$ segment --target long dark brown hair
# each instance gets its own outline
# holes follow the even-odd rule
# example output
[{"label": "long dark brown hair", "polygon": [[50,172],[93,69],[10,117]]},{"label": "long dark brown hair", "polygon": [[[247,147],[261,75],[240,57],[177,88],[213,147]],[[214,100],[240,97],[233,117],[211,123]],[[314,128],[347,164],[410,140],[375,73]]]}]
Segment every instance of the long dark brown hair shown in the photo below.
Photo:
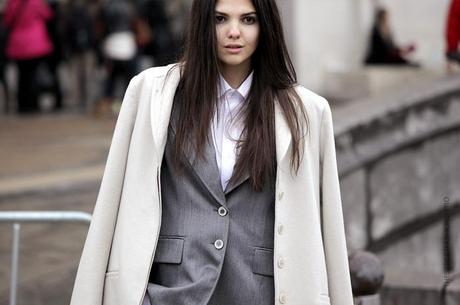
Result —
[{"label": "long dark brown hair", "polygon": [[[286,47],[280,16],[275,0],[251,0],[257,13],[260,30],[258,46],[251,59],[252,67],[254,73],[252,85],[246,101],[239,114],[244,123],[243,138],[238,142],[239,152],[231,180],[238,180],[249,172],[251,185],[255,191],[261,190],[266,181],[273,181],[276,173],[275,119],[275,101],[277,101],[284,114],[292,136],[291,157],[291,167],[297,173],[301,161],[303,150],[301,139],[306,133],[308,125],[307,116],[301,100],[294,88],[297,82],[297,77]],[[176,166],[181,161],[192,139],[197,155],[202,157],[214,114],[217,110],[219,69],[215,20],[215,10],[216,0],[194,0],[191,11],[190,23],[183,56],[180,62],[182,74],[176,93],[175,101],[181,101],[176,105],[179,117],[176,131],[175,146]]]}]

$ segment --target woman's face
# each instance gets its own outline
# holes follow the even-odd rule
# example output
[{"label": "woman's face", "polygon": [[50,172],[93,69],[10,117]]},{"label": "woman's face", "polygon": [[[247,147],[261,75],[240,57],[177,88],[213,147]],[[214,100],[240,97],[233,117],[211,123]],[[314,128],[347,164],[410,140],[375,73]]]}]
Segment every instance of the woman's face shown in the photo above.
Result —
[{"label": "woman's face", "polygon": [[216,25],[218,57],[222,68],[239,68],[249,70],[251,63],[251,57],[257,47],[259,38],[260,28],[255,8],[250,0],[218,0],[216,4],[215,13],[215,19]]}]

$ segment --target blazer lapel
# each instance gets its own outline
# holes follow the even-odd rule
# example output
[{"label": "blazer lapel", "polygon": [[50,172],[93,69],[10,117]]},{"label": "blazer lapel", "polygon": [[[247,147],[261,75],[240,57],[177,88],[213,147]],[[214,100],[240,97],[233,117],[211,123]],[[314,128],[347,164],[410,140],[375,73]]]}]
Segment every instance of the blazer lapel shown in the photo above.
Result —
[{"label": "blazer lapel", "polygon": [[[175,117],[178,115],[173,112],[174,96],[180,80],[180,66],[171,66],[169,72],[164,83],[156,84],[151,97],[151,121],[152,133],[157,152],[158,163],[161,164],[167,140],[168,129],[170,125],[175,137],[176,125]],[[192,168],[213,197],[221,204],[225,204],[225,199],[219,177],[219,172],[217,166],[213,144],[208,141],[205,146],[204,156],[204,160],[200,159],[192,150],[186,157]]]},{"label": "blazer lapel", "polygon": [[204,149],[204,158],[199,158],[194,150],[190,155],[189,159],[193,169],[201,180],[208,190],[218,202],[222,205],[226,205],[226,202],[221,183],[220,175],[217,164],[214,145],[209,139],[211,137],[209,136]]},{"label": "blazer lapel", "polygon": [[[189,150],[185,156],[187,164],[200,180],[212,196],[222,205],[226,204],[225,198],[220,180],[220,175],[217,164],[214,145],[210,139],[211,137],[211,131],[210,131],[204,147],[204,153],[203,158],[199,158],[195,150]],[[170,126],[173,137],[175,138],[176,134],[178,117],[178,113],[173,105],[170,123]],[[191,140],[187,143],[192,146]]]},{"label": "blazer lapel", "polygon": [[[278,101],[275,101],[275,130],[276,152],[276,156],[277,164],[282,164],[281,162],[284,158],[287,152],[291,142],[292,138],[288,125]],[[233,190],[240,185],[250,177],[248,171],[242,178],[237,181],[228,184],[225,190],[225,194],[229,193]]]},{"label": "blazer lapel", "polygon": [[234,182],[230,181],[227,185],[224,192],[226,196],[228,194],[244,182],[250,178],[249,174],[246,170],[246,173],[238,180]]}]

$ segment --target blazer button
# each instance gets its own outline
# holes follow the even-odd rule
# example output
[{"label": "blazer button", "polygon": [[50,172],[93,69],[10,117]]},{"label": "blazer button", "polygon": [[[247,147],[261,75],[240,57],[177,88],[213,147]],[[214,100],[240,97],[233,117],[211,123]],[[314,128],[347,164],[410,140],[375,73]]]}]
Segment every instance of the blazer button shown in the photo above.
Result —
[{"label": "blazer button", "polygon": [[281,304],[285,304],[287,300],[286,297],[287,296],[283,293],[281,293],[279,297],[279,301]]},{"label": "blazer button", "polygon": [[225,243],[221,240],[219,239],[215,241],[214,244],[215,248],[219,250],[223,248],[224,244]]},{"label": "blazer button", "polygon": [[228,212],[226,208],[222,206],[220,208],[219,206],[218,213],[219,215],[223,217],[227,215]]},{"label": "blazer button", "polygon": [[285,264],[283,259],[281,256],[278,260],[278,266],[280,269],[283,268]]}]

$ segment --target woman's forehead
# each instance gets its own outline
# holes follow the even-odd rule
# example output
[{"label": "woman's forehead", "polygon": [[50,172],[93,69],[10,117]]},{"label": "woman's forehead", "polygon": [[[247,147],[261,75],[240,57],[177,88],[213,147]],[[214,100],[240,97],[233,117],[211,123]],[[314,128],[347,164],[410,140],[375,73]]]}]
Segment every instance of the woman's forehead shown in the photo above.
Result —
[{"label": "woman's forehead", "polygon": [[230,15],[239,15],[251,13],[256,12],[255,8],[251,0],[219,0],[216,2],[216,6],[215,10],[221,13],[224,13]]}]

